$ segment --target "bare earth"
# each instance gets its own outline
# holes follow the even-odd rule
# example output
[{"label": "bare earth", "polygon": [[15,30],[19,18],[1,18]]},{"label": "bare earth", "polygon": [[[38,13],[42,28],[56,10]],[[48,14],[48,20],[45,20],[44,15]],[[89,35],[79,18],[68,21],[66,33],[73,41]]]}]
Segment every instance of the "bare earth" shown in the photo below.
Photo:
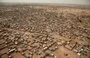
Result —
[{"label": "bare earth", "polygon": [[51,6],[42,6],[28,5],[26,6],[0,6],[0,58],[90,58],[90,8],[81,8],[77,7],[73,8],[73,7]]}]

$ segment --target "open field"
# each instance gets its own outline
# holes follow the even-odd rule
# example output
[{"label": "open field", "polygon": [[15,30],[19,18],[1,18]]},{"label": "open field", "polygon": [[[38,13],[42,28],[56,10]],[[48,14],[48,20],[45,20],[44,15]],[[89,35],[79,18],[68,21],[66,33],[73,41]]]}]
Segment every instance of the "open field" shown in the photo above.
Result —
[{"label": "open field", "polygon": [[9,6],[0,6],[0,58],[90,58],[90,8],[71,7],[59,6],[54,6],[42,5],[44,6],[38,5],[29,5],[21,6],[23,5],[17,6],[18,5],[13,6],[7,5]]}]

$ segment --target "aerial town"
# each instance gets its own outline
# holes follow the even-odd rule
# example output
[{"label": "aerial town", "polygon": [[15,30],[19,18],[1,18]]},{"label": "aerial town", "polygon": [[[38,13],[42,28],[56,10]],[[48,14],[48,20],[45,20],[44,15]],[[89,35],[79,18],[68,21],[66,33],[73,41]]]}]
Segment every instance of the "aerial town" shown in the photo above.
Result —
[{"label": "aerial town", "polygon": [[71,7],[61,6],[48,6],[42,5],[44,6],[38,5],[26,5],[20,6],[14,5],[12,6],[0,6],[0,58],[90,58],[90,8]]}]

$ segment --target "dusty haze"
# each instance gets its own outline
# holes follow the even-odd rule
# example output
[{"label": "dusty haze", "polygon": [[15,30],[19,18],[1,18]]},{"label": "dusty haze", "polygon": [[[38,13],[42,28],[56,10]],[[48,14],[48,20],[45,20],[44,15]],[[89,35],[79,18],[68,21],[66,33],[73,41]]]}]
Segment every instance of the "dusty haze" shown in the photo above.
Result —
[{"label": "dusty haze", "polygon": [[90,0],[0,0],[0,2],[4,3],[2,2],[6,3],[4,2],[13,3],[58,3],[71,4],[75,4],[86,5],[90,5]]}]

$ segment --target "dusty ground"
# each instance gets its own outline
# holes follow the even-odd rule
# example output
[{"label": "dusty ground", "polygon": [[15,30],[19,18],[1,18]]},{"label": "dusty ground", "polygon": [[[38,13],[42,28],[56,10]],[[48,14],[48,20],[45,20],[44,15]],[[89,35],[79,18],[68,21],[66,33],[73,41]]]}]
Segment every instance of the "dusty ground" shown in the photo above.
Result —
[{"label": "dusty ground", "polygon": [[88,8],[82,8],[64,7],[46,6],[39,6],[32,5],[28,6],[0,6],[0,58],[90,58],[90,9]]}]

